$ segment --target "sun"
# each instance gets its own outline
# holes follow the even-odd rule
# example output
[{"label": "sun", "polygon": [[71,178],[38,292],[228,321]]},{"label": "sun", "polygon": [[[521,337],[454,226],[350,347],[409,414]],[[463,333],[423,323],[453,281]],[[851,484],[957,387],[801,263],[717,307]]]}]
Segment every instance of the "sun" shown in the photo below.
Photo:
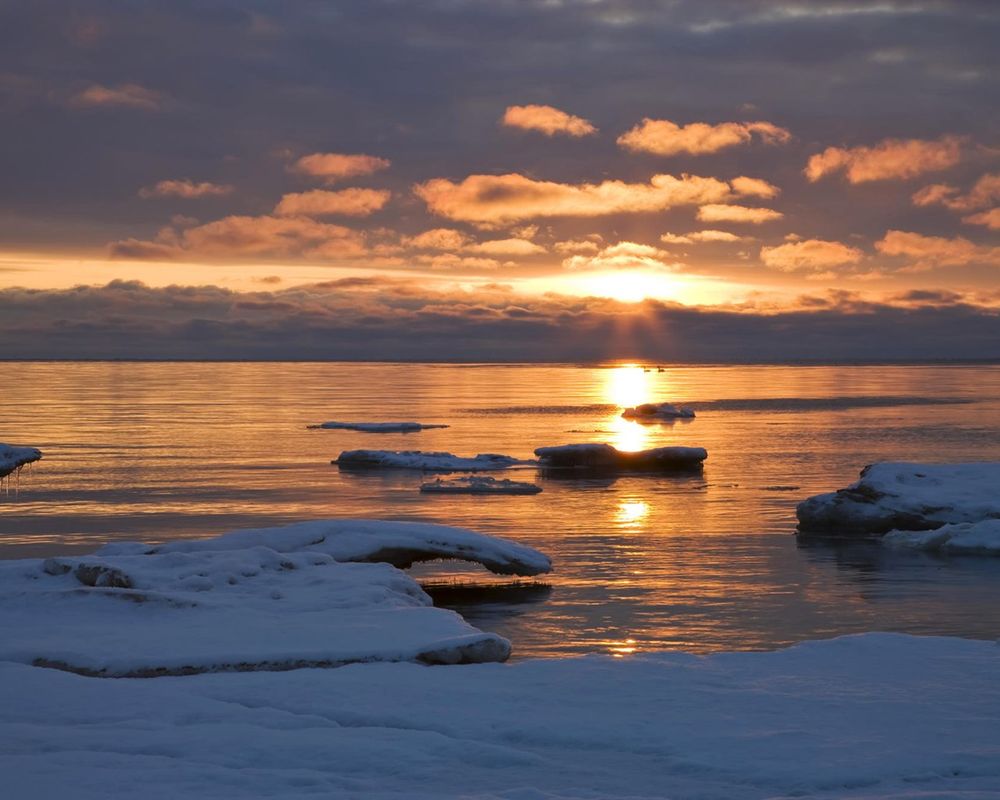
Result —
[{"label": "sun", "polygon": [[580,288],[589,294],[601,297],[607,297],[621,302],[634,303],[649,299],[677,299],[679,286],[675,277],[667,273],[642,270],[621,270],[619,271],[594,274],[580,278]]}]

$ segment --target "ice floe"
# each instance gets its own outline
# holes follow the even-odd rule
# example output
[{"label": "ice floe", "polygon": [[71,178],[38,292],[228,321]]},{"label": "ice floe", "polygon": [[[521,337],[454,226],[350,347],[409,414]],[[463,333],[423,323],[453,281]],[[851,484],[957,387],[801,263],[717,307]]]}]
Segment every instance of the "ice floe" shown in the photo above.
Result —
[{"label": "ice floe", "polygon": [[370,433],[402,433],[415,432],[428,429],[449,428],[447,424],[429,424],[413,422],[346,422],[331,421],[307,427],[314,429],[334,429],[349,430]]},{"label": "ice floe", "polygon": [[23,466],[36,461],[42,458],[42,452],[34,447],[16,446],[0,443],[0,479],[20,469]]},{"label": "ice floe", "polygon": [[513,542],[447,526],[362,520],[327,520],[269,529],[238,531],[212,539],[175,541],[158,547],[137,543],[111,543],[93,555],[0,562],[0,660],[53,667],[90,675],[144,677],[219,671],[283,670],[376,661],[413,661],[423,663],[456,663],[505,660],[511,650],[508,640],[477,630],[452,611],[436,608],[414,580],[397,568],[423,559],[454,558],[477,562],[500,573],[534,575],[552,568],[544,554]]},{"label": "ice floe", "polygon": [[532,483],[514,481],[507,479],[499,479],[483,476],[473,476],[448,480],[438,479],[432,482],[422,484],[419,490],[423,493],[454,494],[484,494],[527,495],[542,493],[542,487]]},{"label": "ice floe", "polygon": [[969,554],[1000,555],[1000,519],[993,518],[971,523],[963,523],[947,524],[930,531],[891,531],[882,538],[882,543],[890,547],[956,554]]},{"label": "ice floe", "polygon": [[366,469],[408,469],[445,472],[486,471],[502,470],[522,462],[510,456],[495,454],[479,454],[473,457],[462,457],[446,452],[418,451],[395,451],[360,449],[341,452],[338,458],[331,462],[343,468]]},{"label": "ice floe", "polygon": [[540,447],[534,451],[543,467],[633,471],[663,471],[699,469],[708,455],[705,448],[672,446],[633,452],[621,451],[609,444],[593,443]]},{"label": "ice floe", "polygon": [[858,481],[844,489],[811,497],[799,504],[797,510],[800,530],[805,532],[884,533],[893,530],[912,531],[931,530],[949,523],[969,523],[1000,517],[1000,462],[986,462],[951,464],[934,464],[883,462],[865,467]]},{"label": "ice floe", "polygon": [[880,800],[969,798],[996,800],[1000,791],[1000,649],[992,642],[885,634],[869,634],[803,644],[776,652],[722,653],[701,657],[678,652],[615,658],[605,656],[427,668],[408,663],[360,664],[333,670],[212,674],[138,681],[103,680],[11,663],[0,663],[0,759],[5,797],[104,800],[110,797],[175,798],[359,798],[385,800],[473,797],[483,800],[563,800],[587,798],[726,798],[730,800],[795,797]]},{"label": "ice floe", "polygon": [[621,416],[626,419],[630,419],[638,421],[657,421],[681,419],[692,419],[696,416],[694,410],[687,407],[677,406],[668,402],[661,403],[647,403],[625,409]]}]

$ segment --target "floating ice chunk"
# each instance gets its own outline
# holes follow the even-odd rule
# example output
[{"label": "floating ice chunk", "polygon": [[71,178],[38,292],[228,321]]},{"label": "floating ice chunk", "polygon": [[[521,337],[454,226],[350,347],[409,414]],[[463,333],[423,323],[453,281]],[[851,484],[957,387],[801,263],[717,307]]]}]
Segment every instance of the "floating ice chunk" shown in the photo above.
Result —
[{"label": "floating ice chunk", "polygon": [[445,452],[417,451],[391,451],[359,449],[360,450],[343,451],[338,458],[331,462],[345,468],[370,469],[396,468],[448,472],[501,470],[522,462],[510,456],[494,454],[479,454],[473,457],[461,457]]},{"label": "floating ice chunk", "polygon": [[892,530],[915,531],[936,529],[947,523],[973,522],[1000,517],[1000,462],[987,462],[952,464],[928,464],[883,462],[865,467],[858,481],[844,489],[811,497],[797,506],[800,531],[829,531],[849,533],[884,533]]},{"label": "floating ice chunk", "polygon": [[611,445],[598,443],[584,443],[559,446],[541,447],[534,451],[543,467],[600,469],[638,471],[665,471],[699,469],[707,456],[705,448],[673,446],[633,452],[620,451]]},{"label": "floating ice chunk", "polygon": [[420,492],[425,493],[454,494],[492,494],[520,495],[539,494],[543,489],[535,484],[482,476],[472,476],[448,480],[439,479],[420,485]]},{"label": "floating ice chunk", "polygon": [[965,554],[1000,555],[1000,519],[987,519],[979,522],[947,524],[930,531],[891,531],[882,538],[882,543],[888,546],[901,549],[911,549],[946,553]]},{"label": "floating ice chunk", "polygon": [[695,417],[695,412],[687,407],[680,407],[667,402],[661,403],[647,403],[625,409],[621,416],[626,419],[633,419],[639,421],[651,421],[681,419],[690,419]]},{"label": "floating ice chunk", "polygon": [[16,446],[0,443],[0,478],[7,476],[27,464],[37,461],[42,458],[42,451],[32,447]]},{"label": "floating ice chunk", "polygon": [[340,429],[371,433],[406,433],[429,429],[449,428],[447,424],[428,424],[413,422],[343,422],[331,421],[307,427],[314,429]]},{"label": "floating ice chunk", "polygon": [[336,519],[279,528],[242,531],[207,540],[178,541],[155,547],[134,543],[110,545],[91,556],[0,562],[0,660],[47,666],[100,677],[148,677],[234,671],[283,670],[376,661],[413,661],[423,663],[458,663],[505,660],[511,645],[503,637],[477,630],[452,611],[437,608],[414,580],[389,563],[345,563],[383,560],[405,565],[426,558],[458,558],[479,562],[505,573],[534,574],[551,569],[549,559],[530,548],[455,527]]}]

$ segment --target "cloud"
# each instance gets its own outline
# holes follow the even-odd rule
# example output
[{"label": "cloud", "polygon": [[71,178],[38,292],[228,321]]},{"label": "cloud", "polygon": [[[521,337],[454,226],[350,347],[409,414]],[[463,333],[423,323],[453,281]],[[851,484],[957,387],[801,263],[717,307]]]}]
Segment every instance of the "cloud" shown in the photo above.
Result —
[{"label": "cloud", "polygon": [[98,84],[93,84],[74,95],[70,99],[70,105],[82,108],[101,108],[120,107],[154,111],[159,110],[163,100],[162,94],[133,83],[126,83],[110,87]]},{"label": "cloud", "polygon": [[703,222],[743,222],[753,224],[758,224],[779,219],[784,216],[782,212],[766,208],[740,206],[739,205],[708,204],[700,207],[696,217]]},{"label": "cloud", "polygon": [[491,255],[510,256],[526,256],[539,254],[547,252],[545,248],[528,240],[520,238],[510,238],[506,239],[492,240],[469,246],[468,251]]},{"label": "cloud", "polygon": [[458,183],[442,178],[433,179],[414,187],[415,193],[425,202],[432,213],[451,219],[487,226],[496,226],[534,218],[567,216],[592,217],[616,214],[659,211],[676,206],[720,202],[732,196],[729,184],[718,179],[684,174],[680,177],[664,174],[653,175],[648,184],[626,183],[619,180],[610,180],[595,184],[570,184],[535,180],[523,175],[514,173],[501,175],[470,175]]},{"label": "cloud", "polygon": [[990,210],[967,216],[962,218],[962,221],[967,224],[983,225],[992,230],[1000,230],[1000,208],[995,208]]},{"label": "cloud", "polygon": [[767,199],[777,197],[781,190],[778,187],[762,179],[741,176],[731,180],[731,185],[736,193],[744,196],[755,196]]},{"label": "cloud", "polygon": [[450,250],[454,251],[464,249],[471,241],[471,237],[462,232],[453,229],[441,228],[435,228],[414,236],[404,238],[403,244],[416,249]]},{"label": "cloud", "polygon": [[[545,248],[523,237],[515,237],[477,242],[465,233],[453,229],[439,228],[429,230],[415,236],[402,238],[401,243],[404,247],[419,250],[439,250],[453,253],[466,252],[494,256],[529,256],[547,252]],[[533,233],[529,230],[522,232]]]},{"label": "cloud", "polygon": [[671,121],[645,118],[642,122],[617,138],[617,144],[626,150],[668,156],[684,153],[699,155],[717,152],[726,148],[749,143],[756,133],[766,145],[788,142],[791,137],[790,132],[769,122],[728,122],[715,125],[701,122],[679,125]]},{"label": "cloud", "polygon": [[273,212],[280,216],[323,216],[338,215],[358,217],[368,216],[383,208],[391,197],[391,191],[362,188],[349,188],[337,191],[314,190],[301,193],[284,194]]},{"label": "cloud", "polygon": [[857,264],[864,258],[864,254],[860,249],[846,245],[840,242],[815,239],[807,239],[786,243],[778,246],[761,248],[760,256],[763,263],[771,268],[787,272],[803,270],[830,270],[831,268]]},{"label": "cloud", "polygon": [[352,258],[366,255],[368,251],[363,234],[352,229],[301,217],[245,216],[230,216],[206,224],[181,230],[165,229],[153,242],[131,239],[111,243],[110,255],[115,258],[162,260],[167,259],[218,259],[299,257],[326,259]]},{"label": "cloud", "polygon": [[184,199],[195,199],[210,196],[224,196],[230,194],[234,188],[230,185],[217,184],[209,182],[201,182],[197,183],[184,179],[182,180],[166,180],[160,181],[152,186],[144,187],[139,190],[138,196],[145,199],[159,197],[176,197]]},{"label": "cloud", "polygon": [[669,233],[661,235],[660,240],[665,243],[674,244],[689,244],[697,242],[735,242],[744,240],[750,237],[741,236],[725,231],[709,229],[681,235]]},{"label": "cloud", "polygon": [[384,158],[361,154],[315,153],[300,158],[288,167],[289,171],[319,179],[328,184],[347,178],[367,175],[388,168],[392,162]]},{"label": "cloud", "polygon": [[978,263],[1000,266],[1000,247],[990,247],[980,246],[962,237],[951,238],[923,235],[919,233],[889,230],[882,239],[875,243],[875,248],[884,255],[905,257],[911,261],[911,269],[918,270],[937,267],[962,266]]},{"label": "cloud", "polygon": [[604,248],[594,255],[574,255],[564,260],[561,265],[568,270],[621,270],[625,269],[638,270],[674,270],[681,266],[673,261],[672,257],[668,252],[652,246],[633,242],[625,241]]},{"label": "cloud", "polygon": [[586,119],[571,115],[557,108],[546,105],[526,105],[524,106],[511,106],[507,108],[501,120],[502,125],[521,129],[538,131],[550,137],[560,133],[574,138],[595,134],[598,130]]},{"label": "cloud", "polygon": [[804,171],[807,178],[813,182],[836,172],[844,172],[849,183],[854,184],[882,180],[904,180],[929,172],[946,169],[958,163],[961,158],[962,139],[955,136],[944,136],[937,140],[902,139],[886,139],[871,147],[863,146],[851,148],[829,147],[821,153],[811,156]]},{"label": "cloud", "polygon": [[968,193],[962,195],[958,187],[946,184],[931,184],[917,191],[912,197],[913,204],[920,206],[941,205],[954,211],[967,212],[994,205],[1000,200],[1000,173],[982,174]]},{"label": "cloud", "polygon": [[598,252],[600,248],[597,242],[589,239],[582,239],[578,240],[569,240],[557,242],[552,246],[558,253],[594,253]]},{"label": "cloud", "polygon": [[490,258],[480,257],[461,256],[453,253],[445,253],[436,255],[421,257],[417,262],[434,270],[496,270],[502,265],[498,260]]}]

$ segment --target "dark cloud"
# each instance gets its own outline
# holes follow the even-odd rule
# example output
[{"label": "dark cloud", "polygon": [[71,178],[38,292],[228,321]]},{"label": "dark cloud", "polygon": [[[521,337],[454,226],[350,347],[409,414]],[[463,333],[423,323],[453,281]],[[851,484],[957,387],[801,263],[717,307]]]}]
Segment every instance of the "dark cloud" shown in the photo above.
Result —
[{"label": "dark cloud", "polygon": [[526,297],[497,284],[474,292],[431,293],[410,282],[371,278],[342,280],[278,290],[237,293],[214,286],[151,288],[137,282],[116,281],[104,286],[47,291],[16,289],[0,290],[0,358],[90,358],[333,359],[515,361],[590,361],[624,357],[683,362],[853,361],[1000,358],[997,309],[977,306],[955,293],[912,292],[891,303],[872,303],[846,291],[802,299],[795,310],[691,308],[654,302],[626,305],[607,300],[558,296]]}]

